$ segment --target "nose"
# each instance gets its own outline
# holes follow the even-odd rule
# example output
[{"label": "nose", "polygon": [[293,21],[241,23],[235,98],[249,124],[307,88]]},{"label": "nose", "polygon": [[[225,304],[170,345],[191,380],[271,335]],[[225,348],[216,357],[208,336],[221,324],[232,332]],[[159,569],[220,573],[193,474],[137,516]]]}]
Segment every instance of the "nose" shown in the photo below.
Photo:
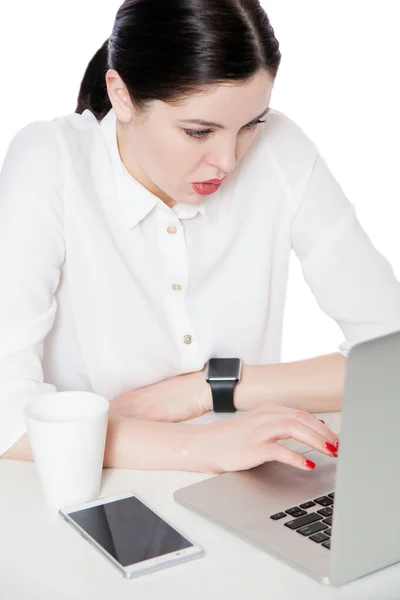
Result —
[{"label": "nose", "polygon": [[220,176],[228,175],[232,171],[233,171],[236,165],[237,161],[237,149],[236,144],[232,144],[231,142],[226,142],[228,143],[223,144],[214,151],[213,157],[210,158],[209,162],[211,162],[214,166],[218,167],[219,172],[225,174]]}]

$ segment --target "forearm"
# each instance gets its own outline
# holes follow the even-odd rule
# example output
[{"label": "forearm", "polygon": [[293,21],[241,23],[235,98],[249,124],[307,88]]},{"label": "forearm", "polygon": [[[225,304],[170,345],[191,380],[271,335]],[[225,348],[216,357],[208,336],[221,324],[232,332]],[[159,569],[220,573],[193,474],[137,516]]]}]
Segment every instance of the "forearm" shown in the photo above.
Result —
[{"label": "forearm", "polygon": [[[200,425],[157,422],[140,420],[118,415],[109,415],[106,443],[103,466],[108,467],[139,469],[164,469],[194,471],[202,471],[204,467],[201,461]],[[31,449],[28,437],[26,433],[0,458],[29,461],[33,460]]]},{"label": "forearm", "polygon": [[0,458],[3,458],[17,460],[32,461],[33,459],[30,445],[27,433],[25,433],[11,448],[2,454]]},{"label": "forearm", "polygon": [[277,403],[311,412],[332,412],[341,410],[346,363],[346,358],[338,352],[293,362],[262,365],[243,365],[242,380],[235,386],[234,399],[235,407],[239,410],[246,410],[267,403]]},{"label": "forearm", "polygon": [[109,419],[104,462],[104,467],[111,467],[135,469],[164,470],[178,470],[202,472],[204,468],[202,461],[201,440],[201,425],[150,421],[132,418],[119,415],[111,415]]}]

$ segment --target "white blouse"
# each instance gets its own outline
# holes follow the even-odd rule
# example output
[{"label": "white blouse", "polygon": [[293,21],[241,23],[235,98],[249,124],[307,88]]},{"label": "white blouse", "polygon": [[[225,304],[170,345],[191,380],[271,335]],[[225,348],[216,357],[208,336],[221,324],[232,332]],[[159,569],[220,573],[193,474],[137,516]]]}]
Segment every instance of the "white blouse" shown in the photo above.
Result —
[{"label": "white blouse", "polygon": [[280,363],[282,330],[290,253],[292,247],[301,262],[303,274],[322,310],[337,322],[346,339],[338,348],[345,356],[353,343],[400,329],[400,286],[388,261],[376,250],[357,220],[353,204],[348,201],[315,146],[298,125],[282,113],[271,108],[251,147],[217,191],[197,207],[178,203],[171,209],[132,177],[122,163],[117,146],[115,113],[112,108],[100,123],[90,111],[27,124],[11,139],[0,176],[0,454],[9,449],[26,430],[22,410],[33,394],[65,390],[89,390],[112,399],[125,392],[185,373],[201,370],[209,357],[241,357],[246,364]]}]

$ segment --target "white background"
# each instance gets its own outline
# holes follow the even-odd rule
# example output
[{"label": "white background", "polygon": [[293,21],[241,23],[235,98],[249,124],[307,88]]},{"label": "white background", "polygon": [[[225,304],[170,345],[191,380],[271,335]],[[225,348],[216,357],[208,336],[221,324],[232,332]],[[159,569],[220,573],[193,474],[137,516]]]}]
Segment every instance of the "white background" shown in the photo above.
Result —
[{"label": "white background", "polygon": [[[283,112],[299,124],[315,142],[350,201],[355,205],[358,218],[376,247],[392,264],[396,276],[400,279],[400,238],[398,231],[400,188],[399,180],[400,88],[398,81],[400,49],[398,30],[399,3],[394,0],[323,0],[262,0],[262,4],[269,16],[280,44],[283,57],[271,100],[271,106]],[[79,86],[88,62],[110,33],[120,1],[71,0],[64,2],[45,0],[4,1],[0,2],[0,50],[1,62],[0,115],[0,166],[10,141],[18,130],[31,121],[52,118],[75,111]],[[299,261],[292,252],[284,328],[282,361],[289,361],[337,351],[337,346],[344,338],[337,324],[322,312],[303,278]]]}]

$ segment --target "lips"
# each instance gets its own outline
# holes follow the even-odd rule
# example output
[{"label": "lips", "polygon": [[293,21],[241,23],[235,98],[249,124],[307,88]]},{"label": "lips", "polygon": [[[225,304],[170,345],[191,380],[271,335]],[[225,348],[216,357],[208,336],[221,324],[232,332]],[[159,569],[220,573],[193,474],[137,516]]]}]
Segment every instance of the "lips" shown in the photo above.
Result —
[{"label": "lips", "polygon": [[215,192],[219,189],[220,185],[219,184],[205,183],[193,183],[192,186],[195,192],[196,192],[201,195],[209,195]]},{"label": "lips", "polygon": [[208,183],[213,184],[220,184],[225,178],[225,177],[221,179],[216,179],[216,178],[205,181],[200,182],[196,182],[194,183],[199,183],[206,184]]}]

